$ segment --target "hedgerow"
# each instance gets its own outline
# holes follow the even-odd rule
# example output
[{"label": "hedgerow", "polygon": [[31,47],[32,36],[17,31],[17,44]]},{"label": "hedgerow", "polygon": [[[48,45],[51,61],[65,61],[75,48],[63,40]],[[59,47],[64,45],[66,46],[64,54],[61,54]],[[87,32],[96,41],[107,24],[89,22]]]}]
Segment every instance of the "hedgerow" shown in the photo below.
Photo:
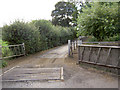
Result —
[{"label": "hedgerow", "polygon": [[25,43],[26,54],[33,53],[34,53],[40,50],[41,47],[39,46],[41,45],[40,42],[40,34],[36,27],[33,25],[29,25],[29,24],[22,21],[14,21],[16,22],[12,22],[14,23],[10,25],[5,25],[2,29],[2,38],[4,41],[8,41],[10,45],[11,44],[16,44]]},{"label": "hedgerow", "polygon": [[35,27],[39,30],[41,37],[41,42],[44,47],[43,46],[43,50],[46,49],[54,47],[60,45],[67,43],[67,40],[75,37],[74,36],[73,33],[74,35],[74,30],[70,29],[72,28],[64,27],[51,25],[53,24],[49,21],[45,20],[35,20],[33,21],[29,24],[35,25],[33,26],[37,26]]},{"label": "hedgerow", "polygon": [[9,25],[7,25],[3,26],[2,31],[3,29],[3,40],[9,42],[9,44],[16,44],[25,43],[26,53],[27,54],[29,54],[44,50],[54,47],[67,43],[68,39],[70,39],[74,38],[75,34],[74,29],[72,28],[57,26],[51,25],[53,24],[49,21],[45,20],[34,20],[29,23],[26,23],[22,21],[16,21]]}]

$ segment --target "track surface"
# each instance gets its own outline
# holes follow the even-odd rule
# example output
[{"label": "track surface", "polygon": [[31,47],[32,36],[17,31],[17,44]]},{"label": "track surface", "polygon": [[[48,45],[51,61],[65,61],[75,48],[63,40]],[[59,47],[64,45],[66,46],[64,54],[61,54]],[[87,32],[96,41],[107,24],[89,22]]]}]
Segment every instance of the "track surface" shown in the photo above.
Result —
[{"label": "track surface", "polygon": [[[7,67],[3,69],[3,72],[5,72],[14,66],[18,66],[26,68],[56,68],[63,67],[64,77],[64,81],[56,80],[52,80],[40,81],[42,80],[34,81],[30,80],[26,81],[9,81],[3,81],[2,83],[2,87],[5,88],[118,88],[118,80],[117,76],[113,75],[109,73],[97,70],[91,68],[87,69],[82,67],[78,65],[76,65],[76,59],[74,58],[68,58],[67,55],[67,45],[63,45],[65,46],[62,46],[55,48],[42,52],[32,55],[24,57],[19,58],[8,63],[11,64]],[[7,78],[7,73],[13,72],[10,70],[9,72],[5,73],[5,74]],[[22,72],[22,71],[23,70],[19,71]],[[2,79],[4,80],[4,78]],[[8,76],[9,78],[9,75]]]}]

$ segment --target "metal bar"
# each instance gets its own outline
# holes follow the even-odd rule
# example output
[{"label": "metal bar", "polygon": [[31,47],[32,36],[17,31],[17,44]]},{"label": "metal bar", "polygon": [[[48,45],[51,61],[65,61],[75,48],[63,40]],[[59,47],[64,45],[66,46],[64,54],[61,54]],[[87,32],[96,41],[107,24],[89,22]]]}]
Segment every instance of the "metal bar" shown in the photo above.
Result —
[{"label": "metal bar", "polygon": [[17,55],[16,52],[16,48],[15,47],[17,46],[14,46],[14,49],[13,49],[15,53],[13,54]]},{"label": "metal bar", "polygon": [[96,64],[98,62],[100,54],[101,48],[101,46],[98,51],[97,58],[95,62]]},{"label": "metal bar", "polygon": [[9,58],[17,56],[21,56],[25,54],[19,54],[21,55],[15,55],[6,57],[2,57],[4,58],[2,59]]},{"label": "metal bar", "polygon": [[105,65],[107,65],[107,61],[108,61],[111,50],[111,48],[109,48],[109,49],[106,61]]},{"label": "metal bar", "polygon": [[[1,59],[14,57],[16,56],[20,56],[25,55],[25,49],[24,42],[23,44],[13,45],[7,46],[3,46],[7,51],[6,47],[7,49],[7,47],[12,49],[9,50],[13,50],[12,53],[13,51],[13,55],[9,56],[3,57]],[[20,52],[20,46],[22,50],[22,53]],[[18,54],[17,52],[18,50]],[[16,50],[17,50],[17,51],[16,52]]]},{"label": "metal bar", "polygon": [[24,45],[22,44],[19,44],[15,45],[3,46],[1,47],[8,47],[17,46]]},{"label": "metal bar", "polygon": [[105,65],[100,63],[96,63],[87,61],[84,61],[80,60],[80,62],[85,63],[96,65],[101,66],[112,68],[115,68],[120,69],[120,67],[111,65]]}]

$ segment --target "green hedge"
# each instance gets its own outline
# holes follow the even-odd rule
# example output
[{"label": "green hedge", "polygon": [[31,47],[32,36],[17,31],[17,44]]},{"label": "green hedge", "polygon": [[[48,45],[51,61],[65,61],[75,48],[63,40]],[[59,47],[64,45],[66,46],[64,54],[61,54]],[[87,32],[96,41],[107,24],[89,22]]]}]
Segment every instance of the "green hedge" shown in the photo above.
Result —
[{"label": "green hedge", "polygon": [[2,29],[3,31],[2,35],[3,33],[3,39],[4,41],[8,41],[10,45],[11,44],[16,44],[25,43],[26,53],[27,54],[29,54],[44,50],[54,47],[67,43],[68,39],[72,39],[74,38],[76,33],[75,32],[73,28],[63,27],[51,25],[53,24],[49,21],[45,20],[33,20],[32,22],[28,23],[26,23],[22,21],[16,21],[9,25],[5,25]]},{"label": "green hedge", "polygon": [[33,53],[39,51],[41,46],[39,45],[41,45],[40,42],[40,34],[36,27],[32,25],[29,25],[29,24],[22,21],[15,21],[13,24],[9,25],[5,25],[2,29],[2,38],[4,41],[8,41],[10,45],[11,44],[16,44],[25,43],[26,52],[27,54],[29,53]]},{"label": "green hedge", "polygon": [[41,35],[41,42],[43,46],[44,46],[42,50],[48,49],[53,47],[67,43],[67,40],[70,39],[74,38],[75,33],[73,29],[72,28],[64,27],[51,25],[53,24],[49,21],[45,20],[35,20],[30,23],[31,24],[33,25],[36,26],[36,29],[37,27]]}]

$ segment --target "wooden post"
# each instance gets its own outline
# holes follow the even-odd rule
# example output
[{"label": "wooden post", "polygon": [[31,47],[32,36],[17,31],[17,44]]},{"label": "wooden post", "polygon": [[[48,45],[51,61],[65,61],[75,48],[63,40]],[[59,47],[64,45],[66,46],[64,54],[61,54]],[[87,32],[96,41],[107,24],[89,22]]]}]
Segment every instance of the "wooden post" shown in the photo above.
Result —
[{"label": "wooden post", "polygon": [[81,60],[80,59],[80,45],[82,44],[82,40],[78,40],[77,45],[78,43],[78,63],[79,65]]},{"label": "wooden post", "polygon": [[23,42],[23,46],[24,54],[25,56],[25,44]]},{"label": "wooden post", "polygon": [[78,46],[78,64],[80,64],[80,46]]},{"label": "wooden post", "polygon": [[72,41],[68,40],[68,56],[70,56],[70,50],[71,42]]},{"label": "wooden post", "polygon": [[74,46],[74,51],[75,49],[75,41],[73,42]]}]

